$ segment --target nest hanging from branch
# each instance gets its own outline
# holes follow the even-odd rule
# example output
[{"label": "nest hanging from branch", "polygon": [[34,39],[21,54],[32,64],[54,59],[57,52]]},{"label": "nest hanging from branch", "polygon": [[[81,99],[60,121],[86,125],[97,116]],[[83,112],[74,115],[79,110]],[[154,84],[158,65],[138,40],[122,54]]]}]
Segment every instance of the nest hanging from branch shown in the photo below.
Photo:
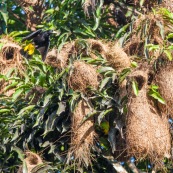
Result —
[{"label": "nest hanging from branch", "polygon": [[160,111],[164,114],[168,115],[173,118],[173,108],[172,110],[173,102],[173,62],[171,61],[172,62],[168,61],[170,62],[166,62],[166,64],[160,67],[160,68],[156,74],[155,77],[155,82],[159,87],[159,92],[165,101],[167,103],[163,104],[159,103],[158,105],[160,109]]},{"label": "nest hanging from branch", "polygon": [[131,64],[130,58],[118,44],[117,42],[113,43],[114,42],[104,42],[100,40],[88,39],[87,42],[89,44],[91,51],[91,52],[95,52],[95,51],[99,52],[102,56],[103,57],[107,60],[111,67],[112,66],[115,70],[120,71],[121,71],[126,68],[129,68]]},{"label": "nest hanging from branch", "polygon": [[131,74],[130,78],[134,80],[138,83],[139,91],[137,96],[134,94],[132,89],[129,90],[129,97],[127,109],[128,109],[127,120],[126,125],[126,133],[127,151],[130,156],[134,156],[138,159],[143,159],[148,158],[152,161],[158,166],[162,166],[162,162],[165,157],[170,157],[171,139],[169,129],[169,125],[166,117],[160,117],[156,109],[152,106],[150,104],[149,100],[147,96],[147,90],[148,72],[146,71],[138,70]]},{"label": "nest hanging from branch", "polygon": [[[134,22],[133,25],[133,29],[129,40],[125,43],[124,48],[125,51],[129,56],[136,55],[140,57],[143,57],[146,50],[145,45],[147,44],[151,44],[158,45],[161,47],[163,46],[164,42],[164,31],[167,32],[171,29],[168,29],[167,24],[163,17],[163,16],[158,13],[157,14],[153,14],[151,11],[148,15],[142,15],[137,18]],[[149,56],[151,56],[154,58],[158,58],[160,55],[161,54],[159,50],[155,50],[157,51],[148,52]],[[143,28],[146,28],[146,31],[144,32]],[[148,39],[147,43],[146,44],[146,39]]]},{"label": "nest hanging from branch", "polygon": [[96,70],[93,66],[86,63],[82,61],[75,61],[73,65],[73,71],[71,75],[69,77],[68,82],[70,87],[74,90],[78,90],[83,92],[87,92],[86,91],[88,87],[93,87],[91,88],[97,89],[99,84],[99,75],[96,71]]},{"label": "nest hanging from branch", "polygon": [[69,42],[65,44],[64,44],[61,50],[60,51],[59,53],[58,50],[54,48],[50,51],[48,53],[46,59],[46,63],[50,65],[59,69],[62,69],[66,67],[68,62],[69,57],[74,53],[75,53],[74,42]]},{"label": "nest hanging from branch", "polygon": [[[25,164],[26,162],[27,171],[28,173],[32,173],[32,170],[37,166],[41,164],[43,164],[42,158],[37,154],[30,151],[28,151],[24,154],[26,154],[26,158],[24,160]],[[20,167],[18,171],[18,173],[22,173],[23,171],[22,172],[22,167]]]},{"label": "nest hanging from branch", "polygon": [[73,161],[77,164],[77,168],[81,168],[82,166],[87,167],[90,165],[91,165],[92,158],[91,154],[91,150],[94,144],[94,139],[96,138],[96,134],[94,129],[94,125],[93,118],[91,118],[87,120],[83,123],[81,125],[81,123],[83,119],[87,114],[91,113],[92,110],[83,99],[78,104],[72,116],[72,134],[70,147],[67,158],[67,162]]},{"label": "nest hanging from branch", "polygon": [[[10,38],[6,37],[0,39],[0,41],[3,45],[0,51],[0,74],[6,75],[11,69],[17,69],[17,73],[20,75],[25,68],[22,62],[22,56],[20,52],[21,51],[21,47],[15,42]],[[1,93],[5,92],[2,90],[9,84],[2,80],[0,82],[1,84],[0,89],[0,93]],[[5,93],[5,94],[9,96],[10,95],[14,92],[12,90]]]}]

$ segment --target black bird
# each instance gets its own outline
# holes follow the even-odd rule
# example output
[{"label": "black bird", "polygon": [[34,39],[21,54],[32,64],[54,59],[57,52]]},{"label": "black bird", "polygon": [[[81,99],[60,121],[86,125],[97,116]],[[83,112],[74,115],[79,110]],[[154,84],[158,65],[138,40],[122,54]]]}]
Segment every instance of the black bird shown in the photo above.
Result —
[{"label": "black bird", "polygon": [[115,9],[114,13],[116,18],[117,23],[120,25],[126,25],[127,24],[127,20],[125,14],[123,13],[124,12],[119,9]]},{"label": "black bird", "polygon": [[40,29],[30,34],[22,39],[22,42],[26,40],[31,40],[34,44],[35,48],[39,51],[42,57],[43,62],[44,61],[46,57],[49,47],[50,43],[50,38],[49,38],[52,33],[56,33],[52,30],[43,31],[42,29]]}]

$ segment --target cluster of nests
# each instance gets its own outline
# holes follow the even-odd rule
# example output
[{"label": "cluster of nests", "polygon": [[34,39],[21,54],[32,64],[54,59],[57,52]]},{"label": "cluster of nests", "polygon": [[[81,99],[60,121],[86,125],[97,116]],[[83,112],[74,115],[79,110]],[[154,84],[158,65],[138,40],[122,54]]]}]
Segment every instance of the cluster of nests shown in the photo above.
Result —
[{"label": "cluster of nests", "polygon": [[[141,66],[132,71],[122,85],[120,83],[120,96],[124,95],[128,96],[127,105],[127,114],[125,120],[126,127],[125,134],[125,142],[126,144],[123,149],[127,154],[129,156],[134,156],[138,159],[143,159],[148,158],[156,164],[160,165],[164,157],[170,158],[171,144],[171,139],[170,128],[168,122],[168,116],[173,116],[172,111],[173,99],[173,63],[165,61],[165,65],[162,67],[155,73],[152,67],[153,62],[149,65]],[[71,42],[65,44],[59,53],[56,49],[52,49],[47,55],[46,62],[47,63],[61,70],[67,67],[70,56],[76,56],[80,54],[89,56],[95,60],[97,57],[98,53],[107,60],[108,64],[120,74],[123,70],[131,67],[132,55],[136,54],[142,56],[141,52],[143,51],[145,40],[132,39],[127,41],[124,51],[118,43],[108,42],[101,40],[88,39],[83,41],[85,41],[86,47],[80,45],[78,40]],[[79,168],[83,165],[86,167],[91,165],[92,159],[90,152],[94,144],[94,141],[97,136],[94,127],[94,120],[91,118],[86,121],[81,125],[81,120],[89,113],[94,111],[84,100],[81,100],[76,107],[72,116],[72,121],[71,146],[67,155],[67,162],[70,162],[73,156]],[[100,75],[97,71],[98,67],[92,65],[80,60],[75,60],[73,63],[72,73],[70,73],[67,80],[70,87],[75,91],[86,92],[89,86],[97,90],[100,83]],[[22,57],[20,53],[21,47],[16,43],[8,38],[4,38],[0,40],[3,45],[0,54],[0,73],[5,75],[10,68],[16,68],[22,70],[26,69],[22,63]],[[148,32],[152,30],[150,37],[151,43],[155,43],[156,42],[161,45],[163,44],[163,38],[155,27],[158,27],[156,18],[152,16],[145,16],[135,22],[134,27],[140,26],[140,23],[148,22],[150,18],[150,24],[148,28]],[[159,91],[165,101],[165,105],[157,103],[148,96],[149,84],[153,83],[159,86]],[[135,80],[138,85],[139,91],[138,95],[135,95],[130,82]],[[140,32],[134,33],[134,37],[139,38]],[[4,84],[0,86],[3,92],[3,85],[7,85],[4,81],[0,81]],[[155,60],[160,56],[154,52]],[[150,76],[151,72],[153,75],[153,80],[151,81]],[[163,22],[159,17],[158,17],[159,22]],[[134,50],[137,45],[138,49]],[[153,33],[153,28],[155,29]]]}]

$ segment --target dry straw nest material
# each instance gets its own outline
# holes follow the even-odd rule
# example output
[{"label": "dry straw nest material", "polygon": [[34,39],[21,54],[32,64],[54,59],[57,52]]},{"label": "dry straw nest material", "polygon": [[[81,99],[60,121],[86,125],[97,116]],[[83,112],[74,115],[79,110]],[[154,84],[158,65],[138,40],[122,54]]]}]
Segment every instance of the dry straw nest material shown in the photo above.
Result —
[{"label": "dry straw nest material", "polygon": [[[150,13],[147,15],[142,15],[140,16],[134,21],[133,26],[133,30],[131,34],[130,38],[125,44],[124,49],[127,54],[131,56],[132,55],[144,56],[144,49],[146,38],[149,39],[149,43],[152,44],[156,44],[162,46],[164,42],[163,37],[163,33],[161,36],[161,30],[160,26],[162,25],[163,27],[165,24],[163,18],[160,14],[156,14]],[[149,55],[157,58],[157,56],[159,56],[158,52],[155,51],[154,53],[150,52]],[[146,31],[144,32],[143,28],[146,28]]]},{"label": "dry straw nest material", "polygon": [[160,67],[155,76],[155,82],[159,87],[159,92],[164,99],[166,103],[164,104],[159,104],[160,111],[172,117],[173,119],[173,62],[168,61],[165,65],[164,65]]},{"label": "dry straw nest material", "polygon": [[[43,164],[42,158],[37,154],[30,151],[28,151],[24,154],[26,154],[26,159],[25,157],[24,162],[26,162],[27,171],[28,173],[32,173],[32,170],[37,166],[41,164]],[[18,171],[18,173],[22,173],[23,171],[22,172],[22,167],[20,167]]]},{"label": "dry straw nest material", "polygon": [[93,118],[91,118],[87,120],[83,123],[81,123],[86,115],[90,113],[91,113],[92,110],[83,99],[78,104],[72,116],[72,132],[71,143],[70,148],[68,154],[67,162],[70,162],[74,157],[74,162],[76,163],[78,168],[83,167],[87,167],[92,164],[91,163],[92,159],[91,150],[94,144],[94,139],[96,138],[96,134],[94,129],[94,125]]},{"label": "dry straw nest material", "polygon": [[138,84],[139,88],[139,92],[137,96],[134,94],[132,89],[129,89],[129,98],[127,106],[128,112],[127,116],[126,129],[126,135],[127,149],[129,156],[134,156],[138,159],[144,158],[148,158],[156,164],[156,165],[161,166],[162,159],[165,157],[170,157],[171,139],[169,129],[169,125],[166,117],[160,117],[156,109],[152,106],[150,104],[149,100],[147,96],[147,92],[148,70],[137,70],[131,74],[130,79],[136,80]]},{"label": "dry straw nest material", "polygon": [[69,42],[65,44],[64,44],[61,50],[59,52],[58,50],[54,48],[50,51],[48,53],[46,59],[46,63],[54,67],[56,67],[60,69],[62,69],[66,67],[68,62],[69,57],[74,53],[75,53],[74,44],[74,42]]},{"label": "dry straw nest material", "polygon": [[[3,45],[0,51],[0,74],[6,75],[12,68],[17,69],[19,75],[21,74],[24,69],[24,67],[22,63],[22,57],[21,52],[20,54],[21,49],[20,45],[12,40],[13,39],[6,37],[2,37],[4,38],[0,39],[0,43]],[[0,87],[1,92],[2,94],[4,87],[8,84],[3,81],[0,81],[1,86]],[[12,92],[7,93],[6,94],[8,95]]]},{"label": "dry straw nest material", "polygon": [[131,63],[130,58],[124,51],[123,48],[121,48],[117,42],[105,42],[101,40],[88,39],[87,41],[90,47],[91,51],[96,51],[100,53],[108,62],[112,67],[118,71],[122,71],[124,69],[130,67]]},{"label": "dry straw nest material", "polygon": [[99,75],[96,70],[93,66],[86,63],[82,61],[75,61],[73,65],[73,71],[71,75],[69,77],[68,82],[70,87],[74,90],[78,90],[84,92],[85,92],[87,88],[91,86],[92,87],[95,89],[97,89],[99,84]]}]

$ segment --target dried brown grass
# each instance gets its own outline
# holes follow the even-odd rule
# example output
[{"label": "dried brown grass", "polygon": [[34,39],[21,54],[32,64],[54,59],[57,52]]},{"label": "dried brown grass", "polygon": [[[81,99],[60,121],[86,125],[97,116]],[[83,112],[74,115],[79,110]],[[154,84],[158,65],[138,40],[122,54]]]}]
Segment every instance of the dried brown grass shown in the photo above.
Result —
[{"label": "dried brown grass", "polygon": [[[133,25],[133,30],[131,34],[130,38],[125,44],[124,49],[128,56],[136,55],[141,57],[144,56],[144,49],[146,38],[148,38],[150,44],[156,44],[162,46],[164,43],[164,41],[161,35],[160,28],[157,23],[161,23],[164,27],[164,20],[161,15],[157,14],[150,13],[146,15],[142,15],[137,19],[136,20]],[[151,56],[156,58],[161,55],[157,53],[159,52],[149,52],[149,56]],[[145,34],[144,32],[143,28],[146,28]]]},{"label": "dried brown grass", "polygon": [[54,67],[61,69],[65,68],[67,65],[69,57],[74,53],[75,53],[74,42],[71,42],[64,44],[61,50],[60,51],[59,53],[57,49],[55,49],[55,48],[48,52],[48,54],[46,58],[46,63]]},{"label": "dried brown grass", "polygon": [[173,103],[173,62],[167,61],[167,63],[165,65],[161,66],[159,70],[157,72],[155,76],[155,82],[159,87],[159,92],[164,99],[166,103],[167,104],[159,104],[160,111],[172,117],[173,119],[173,111],[172,107]]},{"label": "dried brown grass", "polygon": [[[0,39],[0,43],[4,44],[3,45],[2,49],[0,51],[0,74],[6,75],[4,74],[6,74],[13,68],[18,70],[19,75],[25,70],[24,65],[22,63],[22,56],[20,52],[21,51],[21,47],[17,44],[19,43],[14,42],[11,38],[7,37],[2,37],[4,38]],[[0,93],[3,93],[4,91],[5,86],[6,86],[9,84],[4,81],[2,81],[4,80],[0,81],[1,84],[0,89]],[[10,95],[14,92],[11,90],[4,93],[7,95]]]},{"label": "dried brown grass", "polygon": [[[24,161],[26,164],[27,169],[27,173],[32,173],[32,170],[37,166],[41,164],[43,164],[42,158],[37,154],[30,151],[28,151],[25,153],[26,157],[24,160]],[[20,166],[17,173],[23,173],[23,169],[22,166]]]},{"label": "dried brown grass", "polygon": [[74,90],[78,90],[84,92],[86,92],[86,89],[90,86],[94,88],[95,89],[97,89],[99,84],[99,75],[96,70],[93,66],[85,63],[86,62],[80,61],[75,61],[73,65],[73,70],[72,74],[69,77],[68,82],[70,87]]},{"label": "dried brown grass", "polygon": [[162,165],[161,163],[164,157],[170,157],[171,139],[169,129],[169,125],[167,119],[167,117],[163,117],[159,116],[158,111],[151,105],[149,100],[147,96],[147,91],[148,71],[146,70],[137,70],[131,74],[130,78],[132,78],[136,80],[139,86],[139,91],[138,96],[134,95],[133,90],[129,88],[129,97],[127,106],[128,112],[127,117],[126,136],[127,148],[128,154],[136,157],[137,159],[148,158],[152,161],[158,166]]},{"label": "dried brown grass", "polygon": [[96,51],[100,53],[108,62],[112,67],[118,71],[121,71],[126,68],[130,67],[131,63],[130,59],[121,47],[119,46],[117,42],[105,42],[101,40],[88,39],[87,41],[90,47],[91,51]]},{"label": "dried brown grass", "polygon": [[78,104],[73,114],[72,119],[72,132],[70,148],[68,154],[67,158],[67,162],[69,162],[73,159],[70,158],[74,157],[74,161],[77,165],[77,168],[86,167],[87,167],[90,165],[93,158],[92,157],[91,150],[94,144],[94,139],[96,138],[96,134],[94,129],[94,125],[93,118],[86,120],[81,126],[81,123],[83,119],[87,114],[91,113],[92,110],[83,99]]},{"label": "dried brown grass", "polygon": [[26,158],[23,160],[27,163],[26,164],[28,171],[28,173],[31,173],[33,168],[40,164],[43,164],[42,158],[37,154],[30,151],[29,151],[27,152],[26,153]]}]

